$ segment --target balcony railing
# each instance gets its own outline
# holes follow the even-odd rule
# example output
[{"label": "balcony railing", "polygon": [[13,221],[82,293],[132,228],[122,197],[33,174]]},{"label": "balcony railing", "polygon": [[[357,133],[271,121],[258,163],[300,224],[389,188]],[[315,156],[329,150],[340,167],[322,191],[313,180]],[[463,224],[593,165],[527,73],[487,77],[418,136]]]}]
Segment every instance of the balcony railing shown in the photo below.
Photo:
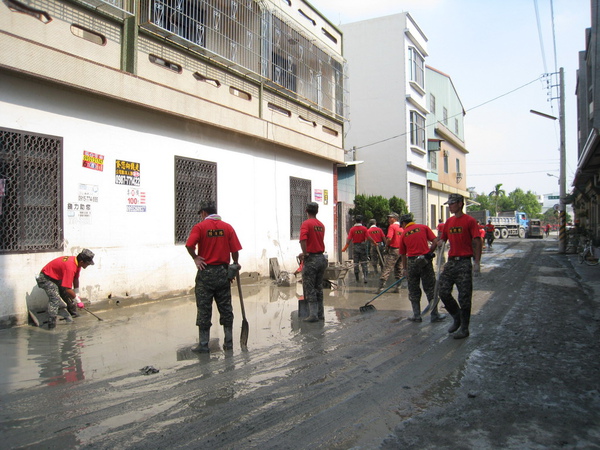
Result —
[{"label": "balcony railing", "polygon": [[294,22],[275,8],[267,9],[266,3],[249,0],[233,0],[226,2],[219,0],[141,0],[140,22],[142,27],[236,71],[266,84],[341,120],[345,112],[345,62],[341,56],[333,54],[325,45],[320,46],[315,39],[295,26]]}]

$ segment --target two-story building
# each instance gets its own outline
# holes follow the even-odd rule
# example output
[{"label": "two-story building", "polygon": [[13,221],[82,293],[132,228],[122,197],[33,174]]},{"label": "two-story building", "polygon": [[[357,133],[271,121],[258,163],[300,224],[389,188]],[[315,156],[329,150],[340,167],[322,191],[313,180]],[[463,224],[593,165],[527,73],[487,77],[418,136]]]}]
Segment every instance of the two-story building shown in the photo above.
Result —
[{"label": "two-story building", "polygon": [[96,254],[96,264],[82,273],[81,292],[92,302],[114,297],[165,296],[188,291],[194,284],[195,267],[183,245],[192,226],[199,220],[198,207],[203,199],[217,202],[220,215],[236,229],[243,247],[240,258],[243,270],[269,276],[269,259],[277,257],[283,269],[295,271],[300,223],[306,218],[304,210],[308,200],[320,203],[320,219],[326,226],[326,248],[333,256],[336,206],[336,166],[344,160],[343,148],[346,78],[341,32],[304,0],[4,0],[0,5],[0,152],[0,320],[3,325],[24,322],[28,307],[45,304],[45,295],[36,287],[34,277],[50,259],[89,248]]}]

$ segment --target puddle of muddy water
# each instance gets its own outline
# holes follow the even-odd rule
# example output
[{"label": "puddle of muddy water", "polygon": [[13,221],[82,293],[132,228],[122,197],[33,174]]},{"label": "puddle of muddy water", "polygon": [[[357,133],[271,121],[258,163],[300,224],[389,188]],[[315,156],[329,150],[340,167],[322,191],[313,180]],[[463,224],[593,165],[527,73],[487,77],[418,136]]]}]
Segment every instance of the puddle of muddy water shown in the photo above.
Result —
[{"label": "puddle of muddy water", "polygon": [[[124,307],[116,307],[102,311],[91,310],[104,320],[99,321],[85,311],[71,323],[60,322],[54,330],[25,326],[0,330],[0,350],[4,356],[3,363],[0,367],[0,394],[43,384],[47,386],[120,375],[144,376],[139,370],[147,365],[162,370],[196,362],[199,356],[190,350],[198,343],[198,333],[195,325],[196,307],[194,297],[183,297],[153,303]],[[301,284],[280,288],[268,282],[243,287],[246,314],[250,327],[248,347],[250,352],[269,348],[280,349],[303,345],[307,342],[320,338],[346,318],[361,314],[358,308],[373,298],[377,280],[373,279],[369,284],[348,284],[333,290],[325,290],[325,323],[303,324],[298,317],[298,300],[301,295]],[[384,294],[373,303],[379,311],[404,309],[410,311],[406,288],[399,294]],[[218,313],[214,306],[211,333],[211,358],[222,358],[223,329],[219,324]],[[239,336],[242,320],[239,299],[233,289],[234,321],[234,353],[239,351]],[[315,332],[302,333],[306,325]]]}]

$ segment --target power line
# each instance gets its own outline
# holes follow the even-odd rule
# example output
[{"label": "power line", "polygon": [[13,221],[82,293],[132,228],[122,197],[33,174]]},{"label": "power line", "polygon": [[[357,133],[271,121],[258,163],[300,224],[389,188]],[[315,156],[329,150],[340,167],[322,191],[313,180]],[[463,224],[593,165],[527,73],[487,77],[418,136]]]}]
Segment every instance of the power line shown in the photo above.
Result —
[{"label": "power line", "polygon": [[[545,75],[541,75],[535,79],[523,85],[480,104],[465,110],[465,112],[471,111],[475,109],[490,103],[513,93],[528,86],[533,83],[538,81]],[[367,144],[352,148],[355,150],[362,149],[404,136],[405,136],[411,132],[407,130],[407,132],[377,141]],[[449,117],[447,118],[450,119],[462,115],[462,113],[459,113]],[[426,126],[424,127],[426,128],[437,125],[434,123]]]}]

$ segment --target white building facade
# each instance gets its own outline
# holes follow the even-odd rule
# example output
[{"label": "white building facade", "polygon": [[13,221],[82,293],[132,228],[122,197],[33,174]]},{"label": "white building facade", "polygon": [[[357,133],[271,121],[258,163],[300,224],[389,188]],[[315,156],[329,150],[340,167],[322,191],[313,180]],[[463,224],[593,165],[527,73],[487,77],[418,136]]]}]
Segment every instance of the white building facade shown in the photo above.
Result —
[{"label": "white building facade", "polygon": [[0,51],[0,323],[4,326],[24,323],[28,309],[46,304],[45,294],[36,287],[34,277],[49,260],[88,248],[96,254],[95,265],[81,272],[81,291],[92,303],[112,298],[170,296],[192,290],[196,269],[183,244],[197,220],[200,201],[214,200],[223,219],[234,226],[243,246],[240,256],[242,271],[269,276],[269,258],[277,258],[283,270],[295,271],[299,231],[307,201],[317,201],[320,206],[319,217],[326,227],[326,251],[334,255],[336,208],[336,164],[343,162],[345,64],[341,54],[342,33],[308,3],[280,1],[237,1],[120,0],[6,1],[0,5],[0,46],[11,51]]},{"label": "white building facade", "polygon": [[388,198],[395,196],[405,200],[418,222],[426,221],[427,209],[426,189],[428,166],[428,157],[425,125],[428,112],[426,98],[425,71],[425,59],[427,55],[427,38],[408,12],[394,15],[343,25],[344,41],[344,55],[348,61],[350,69],[349,96],[349,123],[346,141],[346,149],[356,148],[355,159],[365,162],[357,166],[357,193],[365,195],[380,195]]}]

